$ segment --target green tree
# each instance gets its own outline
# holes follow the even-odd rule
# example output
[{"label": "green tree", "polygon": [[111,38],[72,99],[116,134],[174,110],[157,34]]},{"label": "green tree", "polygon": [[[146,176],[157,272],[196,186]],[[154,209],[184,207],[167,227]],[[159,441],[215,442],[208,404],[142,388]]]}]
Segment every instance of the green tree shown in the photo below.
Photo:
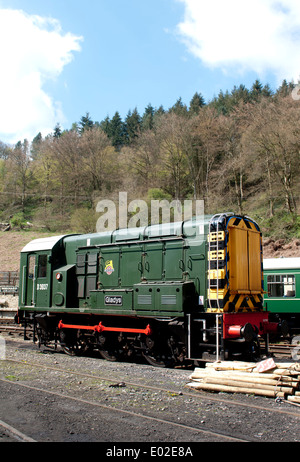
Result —
[{"label": "green tree", "polygon": [[[114,154],[114,150],[108,137],[100,127],[94,126],[93,129],[85,131],[80,138],[79,143],[80,150],[82,154],[81,163],[82,161],[82,170],[81,174],[83,179],[83,190],[87,196],[92,196],[94,192],[102,192],[105,190],[113,190],[117,183],[117,179],[119,180],[118,160]],[[114,162],[112,162],[111,158],[114,158]]]},{"label": "green tree", "polygon": [[261,82],[257,79],[253,84],[250,91],[250,96],[251,100],[257,102],[261,99],[263,88],[263,86]]},{"label": "green tree", "polygon": [[276,92],[276,96],[283,97],[290,96],[292,91],[293,90],[295,85],[292,82],[288,83],[286,79],[284,79],[279,87]]},{"label": "green tree", "polygon": [[8,157],[11,150],[11,148],[6,144],[1,141],[0,142],[0,158],[6,160]]},{"label": "green tree", "polygon": [[87,111],[86,115],[81,117],[79,124],[79,132],[81,135],[84,131],[89,130],[93,127],[94,123],[90,117],[89,113]]},{"label": "green tree", "polygon": [[131,179],[128,183],[133,184],[135,188],[141,188],[141,193],[145,195],[150,187],[159,187],[158,171],[160,166],[160,160],[159,141],[154,130],[147,130],[142,132],[136,140],[125,152],[126,158],[125,167],[129,173]]},{"label": "green tree", "polygon": [[262,162],[262,171],[270,172],[273,180],[272,191],[275,185],[284,201],[286,212],[293,215],[297,215],[297,200],[299,197],[299,184],[297,176],[299,172],[300,157],[299,126],[300,120],[298,102],[289,97],[285,97],[268,103],[264,100],[256,108],[251,127],[253,135],[253,144],[256,148]]},{"label": "green tree", "polygon": [[182,100],[181,96],[176,102],[170,109],[169,113],[174,113],[179,116],[186,116],[188,112],[187,107],[182,101]]},{"label": "green tree", "polygon": [[137,108],[135,108],[133,112],[129,111],[125,120],[126,131],[127,141],[130,144],[137,138],[140,132],[141,126],[141,118],[137,110]]},{"label": "green tree", "polygon": [[246,103],[250,101],[250,95],[249,90],[245,87],[246,86],[241,84],[239,87],[234,86],[230,96],[230,102],[231,102],[230,106],[230,110],[237,106],[241,103]]},{"label": "green tree", "polygon": [[14,189],[15,201],[20,194],[21,197],[21,202],[22,210],[24,213],[25,201],[27,192],[32,176],[31,162],[29,154],[29,144],[27,138],[23,142],[19,141],[16,144],[14,148],[11,152],[8,161],[8,166],[10,173],[11,179],[11,183]]},{"label": "green tree", "polygon": [[265,97],[269,97],[273,96],[273,92],[270,87],[269,84],[266,84],[263,88],[262,92],[262,96]]},{"label": "green tree", "polygon": [[179,116],[174,111],[165,115],[161,121],[157,129],[157,137],[159,141],[159,145],[160,169],[158,173],[161,181],[161,188],[167,193],[177,200],[181,200],[193,192],[189,172],[188,154],[189,154],[191,136],[190,129],[190,119],[185,116]]},{"label": "green tree", "polygon": [[145,109],[144,113],[142,117],[142,130],[152,130],[154,127],[154,117],[155,111],[152,105],[149,103],[147,107]]},{"label": "green tree", "polygon": [[195,199],[203,199],[205,202],[205,206],[208,210],[211,204],[211,197],[216,195],[210,193],[211,190],[215,191],[214,181],[211,180],[212,173],[219,168],[216,167],[217,159],[221,157],[223,145],[220,134],[221,130],[221,122],[224,117],[219,115],[213,107],[207,106],[200,111],[199,115],[190,119],[191,127],[186,136],[186,148],[191,180],[193,188],[193,195]]},{"label": "green tree", "polygon": [[109,138],[110,135],[110,126],[111,122],[109,116],[107,116],[104,120],[99,123],[100,127],[103,131]]},{"label": "green tree", "polygon": [[205,102],[204,98],[201,94],[196,92],[190,102],[189,111],[192,115],[196,115],[199,114],[200,110],[204,105],[205,107]]},{"label": "green tree", "polygon": [[41,132],[39,132],[33,140],[32,140],[30,152],[31,152],[31,157],[33,160],[36,159],[39,149],[41,145],[42,140],[43,140]]},{"label": "green tree", "polygon": [[62,132],[61,127],[59,123],[57,123],[54,129],[54,133],[53,134],[54,138],[59,139],[62,134]]},{"label": "green tree", "polygon": [[220,114],[226,115],[231,111],[232,101],[231,97],[228,91],[224,93],[221,89],[218,95],[218,96],[213,98],[212,103],[211,101],[210,106],[214,107],[217,111],[219,115]]},{"label": "green tree", "polygon": [[49,204],[53,201],[52,197],[56,197],[59,186],[57,175],[57,161],[53,146],[60,138],[54,137],[47,137],[39,144],[33,164],[34,174],[39,186],[38,187],[38,194],[43,200],[43,219],[45,223],[48,221],[50,211],[48,209]]},{"label": "green tree", "polygon": [[126,140],[125,129],[125,125],[121,118],[121,117],[118,111],[117,111],[111,120],[109,127],[109,131],[108,136],[110,138],[112,145],[118,149],[123,145],[125,144]]}]

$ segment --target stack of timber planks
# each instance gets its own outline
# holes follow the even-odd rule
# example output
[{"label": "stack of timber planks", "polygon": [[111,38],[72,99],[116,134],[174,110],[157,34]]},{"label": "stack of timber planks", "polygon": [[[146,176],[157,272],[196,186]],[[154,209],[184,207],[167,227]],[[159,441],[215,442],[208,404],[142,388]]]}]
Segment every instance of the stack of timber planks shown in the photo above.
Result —
[{"label": "stack of timber planks", "polygon": [[281,397],[293,402],[300,404],[300,363],[275,363],[272,358],[258,363],[254,363],[234,361],[217,361],[213,363],[207,364],[205,368],[196,368],[189,378],[191,380],[186,386],[197,389],[206,391],[253,394],[268,397]]}]

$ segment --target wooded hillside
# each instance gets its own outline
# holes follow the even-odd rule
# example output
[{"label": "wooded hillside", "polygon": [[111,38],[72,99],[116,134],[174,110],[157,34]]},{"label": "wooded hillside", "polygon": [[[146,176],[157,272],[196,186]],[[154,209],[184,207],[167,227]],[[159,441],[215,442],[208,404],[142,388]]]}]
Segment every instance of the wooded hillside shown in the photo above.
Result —
[{"label": "wooded hillside", "polygon": [[293,83],[283,82],[275,93],[257,80],[249,91],[242,85],[230,92],[222,93],[206,104],[201,94],[197,92],[187,107],[180,98],[170,109],[147,107],[143,115],[131,109],[123,122],[118,112],[111,118],[95,123],[87,113],[68,130],[62,131],[58,123],[51,135],[43,138],[40,133],[32,140],[24,140],[11,147],[0,142],[0,221],[10,223],[11,227],[23,228],[29,221],[33,230],[42,229],[48,232],[94,232],[97,219],[96,204],[100,199],[110,199],[117,203],[120,191],[127,191],[129,200],[138,199],[149,201],[153,199],[203,199],[205,204],[205,214],[228,211],[249,215],[260,223],[265,236],[288,239],[300,237],[300,219],[299,212],[300,188],[300,101],[292,97]]}]

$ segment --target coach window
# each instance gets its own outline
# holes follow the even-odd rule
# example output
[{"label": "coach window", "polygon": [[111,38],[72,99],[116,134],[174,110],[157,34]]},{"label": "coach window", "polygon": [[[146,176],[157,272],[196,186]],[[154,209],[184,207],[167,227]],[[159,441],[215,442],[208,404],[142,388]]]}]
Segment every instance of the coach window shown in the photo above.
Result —
[{"label": "coach window", "polygon": [[268,297],[272,298],[279,297],[286,298],[290,298],[295,297],[295,275],[280,275],[270,275],[267,277],[268,291]]},{"label": "coach window", "polygon": [[47,255],[40,255],[38,258],[38,277],[41,278],[45,278],[47,275],[47,259],[48,259]]}]

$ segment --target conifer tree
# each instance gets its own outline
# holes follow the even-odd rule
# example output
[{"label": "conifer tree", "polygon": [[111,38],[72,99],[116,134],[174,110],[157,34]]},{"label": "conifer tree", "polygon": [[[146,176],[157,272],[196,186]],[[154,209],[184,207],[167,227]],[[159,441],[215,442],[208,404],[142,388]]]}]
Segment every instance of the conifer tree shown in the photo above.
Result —
[{"label": "conifer tree", "polygon": [[154,127],[154,115],[155,111],[152,105],[149,103],[147,107],[146,106],[145,111],[142,118],[142,129],[145,130],[152,130]]},{"label": "conifer tree", "polygon": [[259,80],[256,80],[253,84],[250,92],[250,96],[253,101],[259,101],[262,95],[263,87],[263,86]]},{"label": "conifer tree", "polygon": [[110,135],[110,126],[111,122],[109,116],[108,116],[101,122],[100,123],[100,127],[109,138]]},{"label": "conifer tree", "polygon": [[94,123],[90,117],[89,113],[87,112],[85,116],[82,116],[80,121],[79,124],[79,133],[81,134],[86,130],[88,130],[92,128],[94,124]]},{"label": "conifer tree", "polygon": [[42,142],[42,135],[40,131],[32,141],[30,151],[31,157],[34,161],[37,158],[38,152]]},{"label": "conifer tree", "polygon": [[135,108],[132,113],[130,110],[128,113],[125,121],[126,129],[127,142],[130,144],[139,135],[141,126],[141,118],[137,110],[137,108]]},{"label": "conifer tree", "polygon": [[201,94],[196,92],[190,102],[189,111],[192,115],[195,115],[199,114],[201,108],[205,105],[205,101],[202,95]]},{"label": "conifer tree", "polygon": [[54,138],[59,139],[62,134],[61,128],[59,123],[57,123],[54,129],[54,133],[53,134]]},{"label": "conifer tree", "polygon": [[111,120],[110,124],[108,137],[110,138],[113,146],[117,148],[119,148],[124,144],[125,144],[126,139],[125,132],[125,126],[118,111],[117,111],[114,116]]},{"label": "conifer tree", "polygon": [[295,86],[291,81],[289,84],[285,78],[282,82],[281,86],[277,89],[276,96],[286,97],[286,96],[290,95]]},{"label": "conifer tree", "polygon": [[187,106],[182,102],[182,98],[180,97],[176,102],[170,109],[170,113],[175,113],[176,115],[183,116],[187,115]]}]

